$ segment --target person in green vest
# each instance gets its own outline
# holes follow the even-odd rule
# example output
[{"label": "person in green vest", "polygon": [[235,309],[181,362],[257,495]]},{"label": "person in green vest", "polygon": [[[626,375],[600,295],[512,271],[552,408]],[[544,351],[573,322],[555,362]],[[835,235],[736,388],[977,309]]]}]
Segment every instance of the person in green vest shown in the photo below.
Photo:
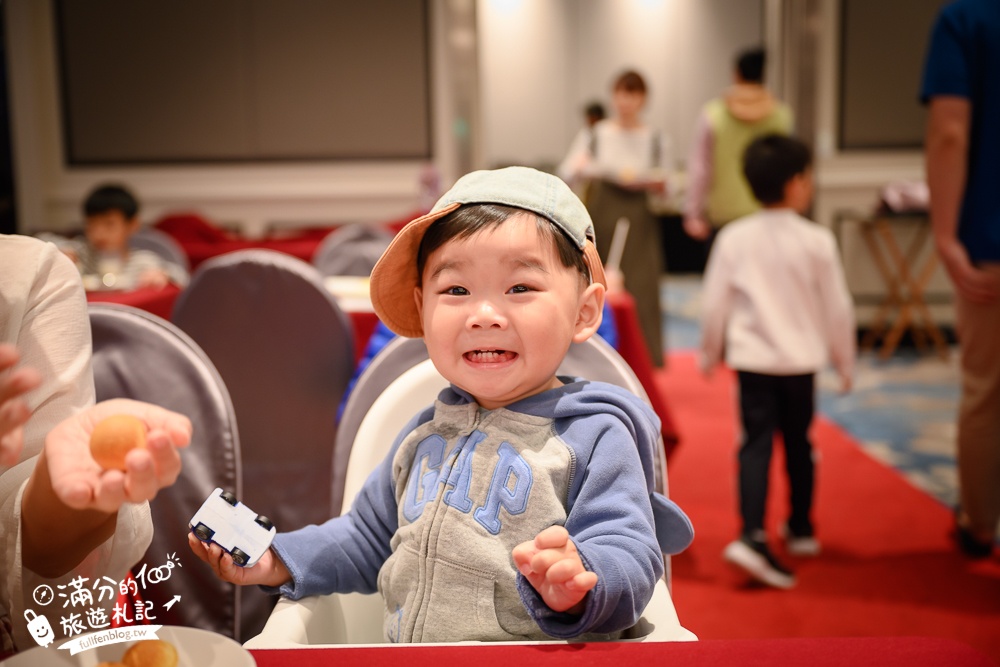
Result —
[{"label": "person in green vest", "polygon": [[699,117],[689,158],[687,178],[687,195],[684,210],[684,229],[692,238],[709,241],[718,228],[731,221],[760,209],[742,172],[743,151],[755,138],[768,134],[790,134],[792,127],[792,113],[788,106],[776,98],[764,85],[766,55],[763,49],[755,48],[738,53],[735,64],[734,85],[721,96],[707,102]]}]

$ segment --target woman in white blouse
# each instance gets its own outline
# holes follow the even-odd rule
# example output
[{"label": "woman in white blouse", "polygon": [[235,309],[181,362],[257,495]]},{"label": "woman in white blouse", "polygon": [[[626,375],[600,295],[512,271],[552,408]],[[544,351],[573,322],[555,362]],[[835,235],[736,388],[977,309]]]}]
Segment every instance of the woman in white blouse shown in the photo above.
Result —
[{"label": "woman in white blouse", "polygon": [[597,238],[597,247],[603,261],[607,261],[617,222],[622,217],[628,218],[630,224],[620,263],[625,287],[635,298],[641,327],[654,364],[663,365],[662,322],[659,301],[659,279],[664,270],[660,223],[649,207],[649,193],[663,194],[667,188],[666,175],[672,162],[669,141],[663,133],[646,125],[641,116],[647,100],[647,87],[642,75],[630,70],[619,75],[612,86],[613,116],[580,131],[558,170],[559,176],[575,187],[586,183],[585,202],[593,220]]}]

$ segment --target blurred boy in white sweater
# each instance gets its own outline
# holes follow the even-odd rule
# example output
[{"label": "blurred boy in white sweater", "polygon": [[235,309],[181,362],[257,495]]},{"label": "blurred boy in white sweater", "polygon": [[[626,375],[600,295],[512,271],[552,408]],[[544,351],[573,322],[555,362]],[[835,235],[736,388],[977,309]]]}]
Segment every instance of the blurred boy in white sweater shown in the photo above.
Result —
[{"label": "blurred boy in white sweater", "polygon": [[849,391],[855,358],[855,327],[851,297],[846,286],[834,236],[829,230],[800,216],[808,209],[813,191],[809,149],[797,139],[769,134],[754,141],[744,155],[744,173],[763,209],[737,220],[721,229],[711,253],[705,275],[702,321],[702,368],[706,373],[723,360],[738,373],[743,436],[739,452],[739,503],[743,526],[740,538],[725,547],[724,558],[765,584],[786,589],[795,585],[794,575],[774,557],[767,545],[764,520],[774,430],[782,433],[790,491],[790,514],[784,529],[790,555],[815,555],[820,552],[811,519],[814,479],[812,447],[808,434],[814,411],[814,377],[830,359],[841,377],[842,391]]}]

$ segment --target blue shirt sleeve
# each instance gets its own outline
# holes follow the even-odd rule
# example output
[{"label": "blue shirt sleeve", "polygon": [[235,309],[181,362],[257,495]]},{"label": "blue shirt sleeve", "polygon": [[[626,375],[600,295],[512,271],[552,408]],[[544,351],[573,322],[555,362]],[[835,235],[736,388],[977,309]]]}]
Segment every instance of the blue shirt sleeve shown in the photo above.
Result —
[{"label": "blue shirt sleeve", "polygon": [[616,350],[620,349],[618,346],[619,340],[615,317],[612,309],[606,300],[603,309],[602,321],[596,333],[602,337],[602,338]]},{"label": "blue shirt sleeve", "polygon": [[343,395],[337,411],[336,419],[339,424],[349,397],[358,381],[359,377],[370,364],[372,359],[397,335],[379,320],[366,345],[364,352],[351,377]]},{"label": "blue shirt sleeve", "polygon": [[945,7],[939,15],[932,30],[926,59],[920,96],[920,101],[925,104],[934,96],[955,96],[968,98],[971,94],[970,59],[968,49],[972,47],[972,41],[964,33],[964,23],[953,7]]}]

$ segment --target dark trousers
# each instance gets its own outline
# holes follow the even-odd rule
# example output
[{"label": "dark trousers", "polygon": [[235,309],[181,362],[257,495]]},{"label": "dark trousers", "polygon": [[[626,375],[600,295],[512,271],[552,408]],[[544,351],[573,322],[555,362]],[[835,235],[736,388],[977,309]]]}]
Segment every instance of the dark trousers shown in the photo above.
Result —
[{"label": "dark trousers", "polygon": [[791,511],[787,525],[793,534],[801,536],[813,535],[813,530],[810,518],[814,487],[814,468],[811,443],[808,434],[814,411],[814,374],[787,376],[774,376],[739,370],[740,404],[743,438],[739,452],[739,496],[744,535],[749,537],[763,530],[774,431],[779,429],[783,437],[787,472],[789,481]]}]

